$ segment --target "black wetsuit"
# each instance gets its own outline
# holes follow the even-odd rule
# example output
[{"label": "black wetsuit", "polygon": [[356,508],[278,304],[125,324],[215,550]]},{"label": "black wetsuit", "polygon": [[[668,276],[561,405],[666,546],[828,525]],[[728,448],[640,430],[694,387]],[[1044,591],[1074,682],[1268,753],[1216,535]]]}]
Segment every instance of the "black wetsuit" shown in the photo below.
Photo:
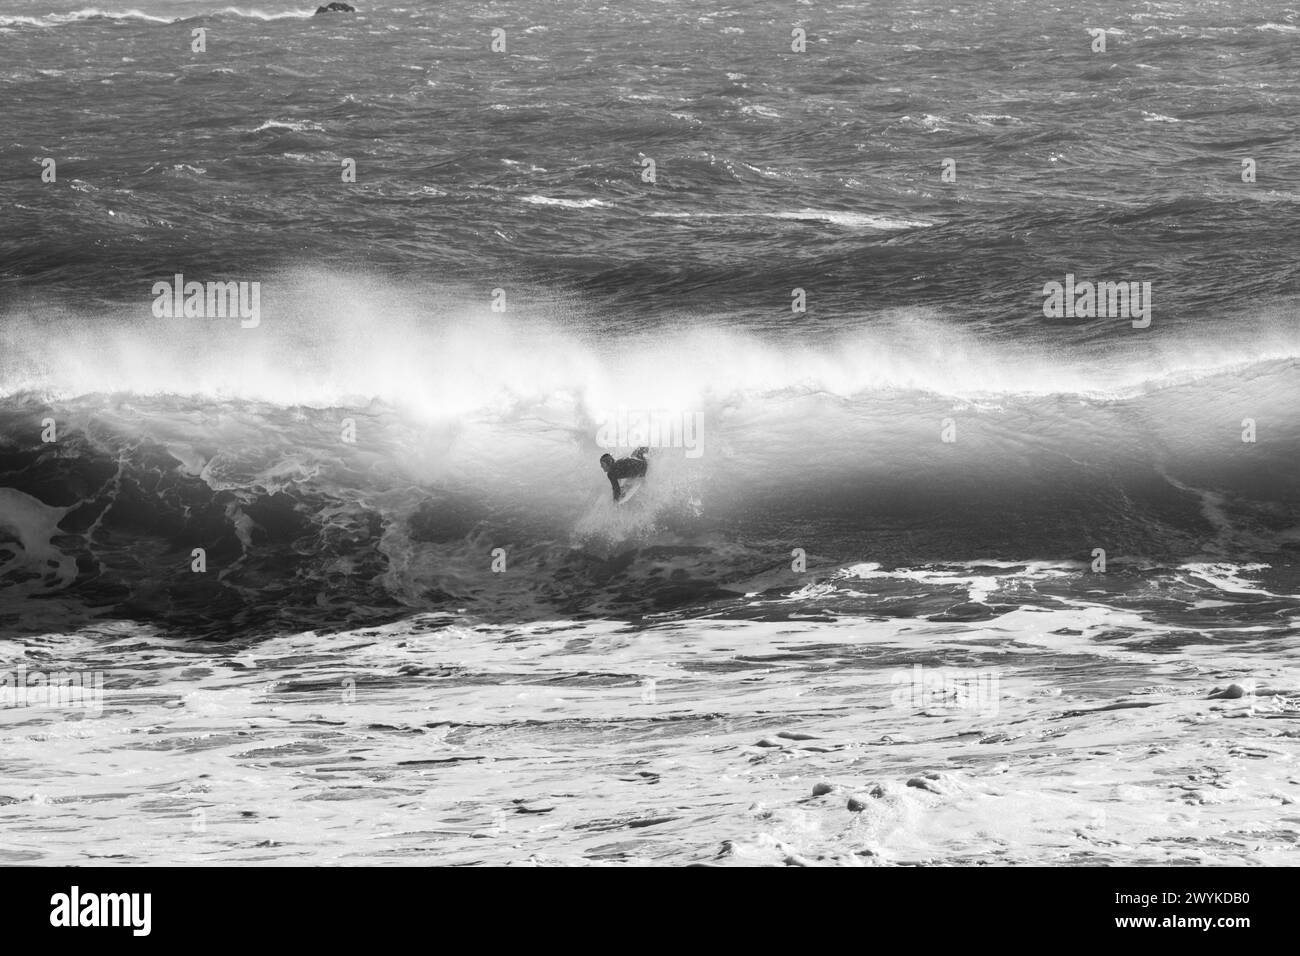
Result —
[{"label": "black wetsuit", "polygon": [[649,449],[642,447],[635,450],[630,457],[615,461],[606,471],[612,487],[614,500],[619,500],[622,494],[620,483],[621,479],[644,477],[647,472],[648,464],[644,457]]}]

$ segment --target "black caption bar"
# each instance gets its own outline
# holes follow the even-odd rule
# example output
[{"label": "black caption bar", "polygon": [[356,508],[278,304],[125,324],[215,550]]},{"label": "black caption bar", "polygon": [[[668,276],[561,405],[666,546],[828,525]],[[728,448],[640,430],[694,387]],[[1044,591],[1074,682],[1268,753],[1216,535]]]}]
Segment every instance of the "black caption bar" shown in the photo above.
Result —
[{"label": "black caption bar", "polygon": [[746,926],[795,928],[815,911],[841,925],[849,919],[864,933],[948,942],[972,941],[971,933],[1052,932],[1072,941],[1093,939],[1185,942],[1192,934],[1224,945],[1270,938],[1288,925],[1288,871],[1241,868],[867,868],[830,879],[749,874],[679,877],[664,885],[665,871],[593,872],[589,869],[542,875],[528,869],[488,873],[481,869],[422,867],[379,869],[304,868],[216,869],[84,867],[0,869],[0,894],[7,943],[106,943],[123,947],[199,942],[206,946],[243,943],[338,946],[351,939],[373,942],[377,937],[471,926],[497,945],[516,931],[530,942],[589,938],[589,933],[640,934],[722,920],[743,937]]}]

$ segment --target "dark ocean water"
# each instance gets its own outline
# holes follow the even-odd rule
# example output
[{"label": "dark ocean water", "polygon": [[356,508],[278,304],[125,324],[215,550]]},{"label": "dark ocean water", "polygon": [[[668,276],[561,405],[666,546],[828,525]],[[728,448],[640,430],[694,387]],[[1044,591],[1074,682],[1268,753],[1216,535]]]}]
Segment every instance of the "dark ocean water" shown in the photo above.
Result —
[{"label": "dark ocean water", "polygon": [[[0,242],[0,515],[7,626],[22,632],[106,616],[222,634],[349,626],[432,610],[503,622],[567,616],[738,613],[750,593],[787,596],[865,560],[889,568],[986,562],[1065,562],[1089,590],[1095,548],[1113,562],[1106,589],[1177,580],[1185,562],[1265,565],[1289,593],[1300,532],[1297,295],[1297,11],[1265,3],[636,3],[362,3],[356,16],[311,17],[311,5],[155,0],[98,8],[58,0],[7,0],[0,15],[0,192],[6,222]],[[619,512],[595,463],[600,420],[619,407],[690,416],[702,425],[702,454],[656,448],[651,489]],[[153,282],[185,278],[261,283],[261,321],[154,317]],[[1046,319],[1042,286],[1066,278],[1152,283],[1150,327],[1119,317]],[[191,549],[202,547],[212,571],[191,573]],[[792,27],[807,29],[807,52],[790,52]],[[1091,51],[1091,27],[1107,28],[1107,52]],[[491,52],[492,29],[506,30],[506,53]],[[793,289],[806,290],[807,313],[791,312]],[[56,159],[57,181],[40,181],[45,157]],[[806,552],[809,572],[791,571],[794,548]],[[356,183],[340,181],[344,160],[356,160]]]}]

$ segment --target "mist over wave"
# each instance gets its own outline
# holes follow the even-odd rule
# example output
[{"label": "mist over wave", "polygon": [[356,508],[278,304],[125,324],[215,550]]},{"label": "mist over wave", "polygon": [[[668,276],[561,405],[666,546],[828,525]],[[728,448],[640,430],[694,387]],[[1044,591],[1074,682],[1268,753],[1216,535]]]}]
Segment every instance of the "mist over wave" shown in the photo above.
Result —
[{"label": "mist over wave", "polygon": [[38,297],[6,311],[0,367],[0,394],[31,392],[51,399],[98,393],[205,396],[320,406],[383,400],[431,418],[502,412],[551,403],[590,416],[618,406],[686,411],[766,396],[821,394],[846,400],[901,392],[968,400],[1059,396],[1101,401],[1124,399],[1229,373],[1251,376],[1259,369],[1300,359],[1300,334],[1290,317],[1294,304],[1258,305],[1251,312],[1174,330],[1133,331],[1074,345],[1067,353],[1039,327],[1023,325],[994,336],[973,328],[966,316],[941,310],[899,309],[862,314],[827,327],[797,315],[767,332],[742,313],[664,313],[655,328],[629,327],[573,298],[556,298],[545,291],[511,287],[505,314],[490,309],[491,291],[458,285],[396,283],[376,277],[298,270],[263,280],[260,327],[243,329],[238,318],[154,318],[143,284],[138,305],[96,307]]}]

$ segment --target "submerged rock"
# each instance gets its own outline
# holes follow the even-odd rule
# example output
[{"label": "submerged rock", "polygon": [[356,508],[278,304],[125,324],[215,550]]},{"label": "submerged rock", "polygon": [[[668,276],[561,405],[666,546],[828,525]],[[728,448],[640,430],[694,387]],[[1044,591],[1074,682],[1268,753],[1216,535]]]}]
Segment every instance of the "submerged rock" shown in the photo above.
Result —
[{"label": "submerged rock", "polygon": [[318,7],[314,15],[320,15],[333,12],[341,12],[352,13],[356,12],[355,8],[346,3],[340,2],[332,2],[326,5]]}]

